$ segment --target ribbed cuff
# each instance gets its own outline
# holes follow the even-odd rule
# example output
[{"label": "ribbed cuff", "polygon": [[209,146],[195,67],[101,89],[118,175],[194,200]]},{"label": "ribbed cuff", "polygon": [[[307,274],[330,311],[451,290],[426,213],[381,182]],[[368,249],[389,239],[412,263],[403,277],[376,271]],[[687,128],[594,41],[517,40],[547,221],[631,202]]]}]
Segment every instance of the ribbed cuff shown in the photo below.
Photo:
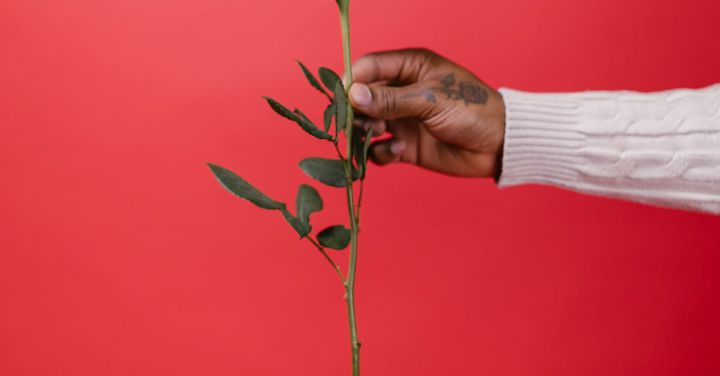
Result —
[{"label": "ribbed cuff", "polygon": [[524,92],[501,87],[500,92],[504,99],[506,111],[506,125],[501,174],[497,185],[502,188],[522,184],[533,183],[569,186],[578,179],[578,167],[581,162],[579,151],[585,144],[585,137],[579,130],[582,116],[580,103],[568,95],[558,94],[540,94]]}]

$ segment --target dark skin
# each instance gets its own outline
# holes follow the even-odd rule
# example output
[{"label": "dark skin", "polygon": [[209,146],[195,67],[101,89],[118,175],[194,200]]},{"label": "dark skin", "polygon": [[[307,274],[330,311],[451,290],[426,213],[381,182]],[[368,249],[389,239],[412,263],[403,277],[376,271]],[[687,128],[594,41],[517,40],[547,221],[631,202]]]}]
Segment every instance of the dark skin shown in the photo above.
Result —
[{"label": "dark skin", "polygon": [[353,64],[353,78],[355,82],[350,91],[350,100],[356,111],[355,126],[373,129],[374,136],[387,132],[392,136],[388,140],[374,142],[369,156],[376,163],[382,165],[397,162],[409,163],[434,171],[456,176],[475,177],[497,177],[500,172],[505,119],[505,107],[501,95],[464,68],[430,51],[422,49],[413,49],[367,54]]}]

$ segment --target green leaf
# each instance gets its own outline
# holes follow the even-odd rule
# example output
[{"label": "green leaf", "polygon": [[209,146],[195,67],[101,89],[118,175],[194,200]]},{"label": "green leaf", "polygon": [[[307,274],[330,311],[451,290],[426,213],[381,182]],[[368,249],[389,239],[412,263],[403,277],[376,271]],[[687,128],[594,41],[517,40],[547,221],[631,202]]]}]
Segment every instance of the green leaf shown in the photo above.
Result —
[{"label": "green leaf", "polygon": [[312,158],[305,158],[298,164],[305,174],[327,185],[335,187],[346,187],[346,179],[344,165],[342,160],[336,159]]},{"label": "green leaf", "polygon": [[295,122],[304,130],[311,135],[319,139],[326,140],[333,140],[332,136],[318,127],[305,115],[297,108],[294,112],[299,115],[299,119]]},{"label": "green leaf", "polygon": [[310,221],[310,215],[315,212],[320,212],[323,208],[323,202],[320,195],[314,187],[303,184],[299,188],[296,198],[297,215],[301,222],[309,225]]},{"label": "green leaf", "polygon": [[314,124],[301,110],[297,109],[296,108],[293,112],[297,115],[303,120],[308,123],[312,124],[314,127]]},{"label": "green leaf", "polygon": [[291,111],[286,107],[270,97],[263,97],[274,111],[281,116],[293,121],[298,124],[301,128],[309,134],[319,139],[329,140],[333,140],[332,136],[320,129],[299,110]]},{"label": "green leaf", "polygon": [[215,164],[207,163],[211,170],[222,186],[235,195],[241,198],[249,201],[261,208],[271,210],[282,210],[285,208],[285,204],[274,200],[265,195],[246,181],[231,171]]},{"label": "green leaf", "polygon": [[342,131],[346,125],[347,118],[348,112],[347,100],[344,88],[341,82],[338,81],[334,89],[335,100],[336,116],[335,120],[336,124],[336,132],[338,133]]},{"label": "green leaf", "polygon": [[373,130],[369,129],[366,134],[365,136],[363,148],[363,154],[365,161],[367,161],[368,151],[371,145],[373,134]]},{"label": "green leaf", "polygon": [[325,95],[329,97],[327,93],[323,88],[315,77],[311,72],[301,61],[297,60],[296,60],[306,78],[311,85],[312,86]]},{"label": "green leaf", "polygon": [[267,102],[272,109],[278,114],[290,120],[296,121],[298,117],[296,114],[275,100],[269,97],[263,97]]},{"label": "green leaf", "polygon": [[[287,209],[285,204],[274,200],[268,197],[231,171],[220,166],[208,163],[208,165],[223,187],[232,193],[239,197],[249,201],[262,208],[272,210],[280,210],[286,220],[302,238],[307,236],[311,232],[312,228],[306,219],[304,222],[301,218],[305,217],[309,219],[309,214],[322,209],[322,202],[318,194],[312,187],[306,186],[302,186],[298,195],[303,197],[303,199],[298,198],[298,210],[300,218],[293,216]],[[305,202],[300,205],[300,201]]]},{"label": "green leaf", "polygon": [[364,168],[362,152],[363,150],[363,132],[357,128],[353,128],[352,147],[353,145],[353,157],[355,164],[361,176]]},{"label": "green leaf", "polygon": [[369,129],[365,137],[362,154],[363,158],[362,161],[363,168],[362,173],[360,179],[364,179],[367,169],[368,152],[371,145],[373,135],[372,133],[372,129]]},{"label": "green leaf", "polygon": [[330,131],[329,130],[333,120],[333,118],[335,115],[335,103],[333,102],[325,109],[324,116],[324,130],[326,133]]},{"label": "green leaf", "polygon": [[337,250],[341,250],[345,249],[348,245],[351,239],[351,235],[350,230],[342,225],[335,225],[327,228],[318,233],[317,238],[320,244],[324,247],[333,249]]},{"label": "green leaf", "polygon": [[283,215],[287,221],[295,230],[299,235],[301,239],[305,237],[310,233],[312,229],[310,225],[304,222],[300,219],[294,216],[284,207],[281,210]]},{"label": "green leaf", "polygon": [[367,166],[367,153],[372,137],[372,128],[365,134],[361,131],[357,129],[354,129],[352,142],[353,146],[353,158],[357,167],[357,174],[359,179],[364,179]]},{"label": "green leaf", "polygon": [[320,79],[323,83],[330,91],[334,91],[336,84],[341,81],[340,77],[333,71],[325,67],[321,67],[318,71]]}]

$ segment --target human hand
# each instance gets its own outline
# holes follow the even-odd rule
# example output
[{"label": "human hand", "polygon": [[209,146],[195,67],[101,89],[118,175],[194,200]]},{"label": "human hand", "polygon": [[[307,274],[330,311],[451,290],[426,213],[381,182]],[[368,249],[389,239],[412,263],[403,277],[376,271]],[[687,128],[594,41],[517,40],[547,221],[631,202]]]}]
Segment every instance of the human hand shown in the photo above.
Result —
[{"label": "human hand", "polygon": [[414,49],[374,53],[362,57],[355,62],[352,69],[354,82],[348,95],[356,113],[355,126],[372,129],[374,136],[388,131],[392,136],[388,139],[374,142],[370,152],[370,159],[381,165],[396,162],[410,163],[431,170],[452,175],[472,177],[495,177],[499,175],[505,124],[505,106],[501,95],[464,68],[428,50]]}]

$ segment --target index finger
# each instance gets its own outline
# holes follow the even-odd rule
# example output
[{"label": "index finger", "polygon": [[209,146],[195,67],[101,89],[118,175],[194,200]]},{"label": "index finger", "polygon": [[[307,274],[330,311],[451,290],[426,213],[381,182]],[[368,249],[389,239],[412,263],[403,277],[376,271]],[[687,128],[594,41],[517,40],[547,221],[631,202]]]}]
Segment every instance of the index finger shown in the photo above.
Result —
[{"label": "index finger", "polygon": [[387,51],[368,54],[355,61],[352,68],[353,78],[354,82],[367,83],[372,83],[380,81],[386,81],[391,85],[408,85],[417,82],[428,67],[432,53],[427,50],[421,49],[407,49],[403,50]]}]

